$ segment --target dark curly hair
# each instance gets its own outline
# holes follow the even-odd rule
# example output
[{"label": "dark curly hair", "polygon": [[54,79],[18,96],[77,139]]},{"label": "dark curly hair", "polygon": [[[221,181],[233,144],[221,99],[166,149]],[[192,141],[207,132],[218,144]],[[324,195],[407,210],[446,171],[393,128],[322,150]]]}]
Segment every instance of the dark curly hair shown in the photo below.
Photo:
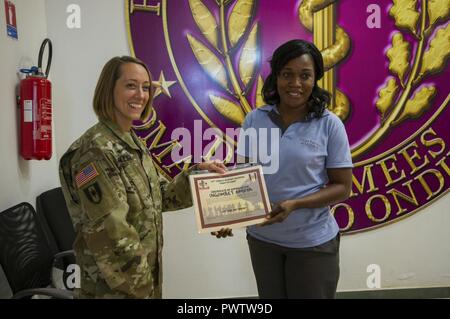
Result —
[{"label": "dark curly hair", "polygon": [[331,94],[318,86],[317,81],[323,77],[324,73],[324,68],[322,55],[315,45],[307,41],[299,39],[295,39],[287,42],[278,47],[274,52],[270,62],[271,72],[265,81],[262,90],[264,102],[270,105],[278,105],[280,102],[280,96],[277,90],[277,78],[283,68],[289,61],[308,53],[312,58],[314,62],[315,80],[313,90],[308,102],[308,110],[307,118],[320,118],[330,102],[331,98]]}]

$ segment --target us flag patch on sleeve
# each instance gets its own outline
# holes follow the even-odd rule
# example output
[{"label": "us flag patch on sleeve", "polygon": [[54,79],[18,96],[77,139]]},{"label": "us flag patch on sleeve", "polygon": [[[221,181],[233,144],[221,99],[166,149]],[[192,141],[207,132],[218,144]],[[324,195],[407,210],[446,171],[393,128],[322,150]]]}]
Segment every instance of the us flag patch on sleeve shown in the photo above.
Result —
[{"label": "us flag patch on sleeve", "polygon": [[94,179],[98,176],[100,175],[97,170],[94,164],[95,163],[91,163],[85,167],[76,175],[75,179],[77,187],[77,188],[81,188],[81,187]]}]

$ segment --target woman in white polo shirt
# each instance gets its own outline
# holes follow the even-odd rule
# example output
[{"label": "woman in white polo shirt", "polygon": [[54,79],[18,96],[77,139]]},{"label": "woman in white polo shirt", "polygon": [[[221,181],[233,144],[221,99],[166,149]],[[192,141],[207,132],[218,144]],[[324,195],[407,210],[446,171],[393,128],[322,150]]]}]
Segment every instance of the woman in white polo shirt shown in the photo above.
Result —
[{"label": "woman in white polo shirt", "polygon": [[[253,111],[246,116],[242,129],[238,145],[238,155],[271,169],[266,171],[264,175],[270,199],[274,203],[269,219],[261,225],[247,227],[247,237],[254,271],[260,298],[334,298],[339,277],[339,227],[330,212],[330,205],[347,199],[351,191],[352,175],[352,160],[347,136],[343,123],[336,115],[326,110],[331,98],[329,93],[319,87],[317,83],[324,74],[323,58],[320,52],[312,43],[302,40],[291,40],[275,50],[271,62],[271,72],[265,81],[263,89],[263,97],[267,105]],[[274,162],[265,163],[259,158],[251,158],[253,154],[259,154],[253,148],[264,144],[270,150],[275,144],[279,149],[279,153],[271,155],[279,157]],[[256,134],[256,140],[245,143],[245,132],[248,128],[269,130],[269,134]],[[223,237],[230,234],[230,230],[223,230],[215,235]],[[278,165],[277,169],[273,168],[274,163]]]}]

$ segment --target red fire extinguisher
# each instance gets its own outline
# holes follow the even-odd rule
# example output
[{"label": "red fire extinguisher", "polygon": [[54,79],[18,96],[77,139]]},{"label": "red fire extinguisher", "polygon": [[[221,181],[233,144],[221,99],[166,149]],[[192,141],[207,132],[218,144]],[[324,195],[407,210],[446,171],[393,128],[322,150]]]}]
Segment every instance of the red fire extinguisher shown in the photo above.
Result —
[{"label": "red fire extinguisher", "polygon": [[[20,153],[23,158],[27,160],[37,159],[38,160],[49,160],[52,155],[52,111],[51,88],[51,82],[47,79],[51,65],[52,53],[52,44],[50,39],[45,39],[42,44],[39,52],[38,67],[33,67],[30,69],[20,69],[21,72],[27,74],[26,78],[20,81],[20,94],[19,98],[20,114]],[[46,72],[42,73],[42,57],[47,43],[49,51]]]}]

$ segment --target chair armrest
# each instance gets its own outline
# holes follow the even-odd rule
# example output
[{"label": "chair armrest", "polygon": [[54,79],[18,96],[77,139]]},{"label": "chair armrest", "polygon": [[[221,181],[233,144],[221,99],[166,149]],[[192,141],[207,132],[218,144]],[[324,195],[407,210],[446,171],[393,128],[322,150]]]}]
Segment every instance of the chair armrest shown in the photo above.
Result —
[{"label": "chair armrest", "polygon": [[62,262],[60,262],[61,259],[67,256],[71,256],[75,257],[75,253],[74,250],[67,250],[55,254],[53,257],[52,267],[58,268],[62,269],[58,266],[62,265]]},{"label": "chair armrest", "polygon": [[73,299],[73,292],[68,290],[62,290],[54,288],[32,288],[34,289],[29,289],[23,290],[18,292],[12,296],[12,299],[20,299],[31,296],[36,295],[43,295],[48,296],[59,299]]},{"label": "chair armrest", "polygon": [[63,251],[58,253],[54,255],[53,259],[52,268],[52,272],[51,276],[52,286],[61,289],[67,289],[71,290],[74,288],[68,288],[66,284],[65,282],[64,284],[64,279],[66,275],[66,270],[64,266],[64,262],[62,262],[63,257],[71,256],[75,257],[75,253],[74,250],[66,250],[68,251]]},{"label": "chair armrest", "polygon": [[53,258],[54,258],[55,261],[61,259],[62,257],[69,256],[75,256],[75,254],[74,250],[67,250],[65,251],[60,252],[56,254],[55,254]]}]

